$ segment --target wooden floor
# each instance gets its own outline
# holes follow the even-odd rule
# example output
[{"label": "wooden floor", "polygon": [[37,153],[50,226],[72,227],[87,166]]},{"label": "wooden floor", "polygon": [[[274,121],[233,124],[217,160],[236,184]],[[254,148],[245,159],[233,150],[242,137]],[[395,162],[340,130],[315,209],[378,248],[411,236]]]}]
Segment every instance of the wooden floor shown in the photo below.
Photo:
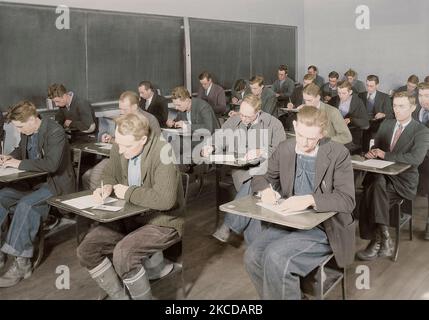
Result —
[{"label": "wooden floor", "polygon": [[[258,299],[256,292],[246,273],[242,262],[245,245],[241,238],[235,235],[230,244],[222,244],[210,236],[214,229],[215,217],[214,177],[210,177],[205,183],[201,194],[197,196],[198,185],[192,183],[185,229],[184,250],[185,276],[189,293],[187,299]],[[348,268],[348,280],[347,285],[348,299],[429,299],[429,242],[422,239],[427,213],[427,199],[419,197],[415,200],[414,221],[414,241],[408,241],[406,228],[402,231],[399,258],[396,264],[389,259],[380,259],[376,261],[365,263],[357,261]],[[29,279],[24,280],[14,287],[0,290],[0,299],[97,299],[100,291],[85,269],[80,266],[76,257],[76,241],[74,237],[74,227],[47,240],[45,259]],[[179,276],[171,276],[155,286],[153,290],[155,296],[160,299],[183,299]],[[367,265],[370,271],[370,290],[358,290],[355,283],[358,276],[355,269],[360,265]],[[56,281],[60,274],[55,272],[59,266],[67,266],[70,271],[70,288],[61,290],[56,289]],[[340,299],[341,291],[339,287],[329,295],[327,299]],[[366,242],[358,238],[357,249],[365,248]]]}]

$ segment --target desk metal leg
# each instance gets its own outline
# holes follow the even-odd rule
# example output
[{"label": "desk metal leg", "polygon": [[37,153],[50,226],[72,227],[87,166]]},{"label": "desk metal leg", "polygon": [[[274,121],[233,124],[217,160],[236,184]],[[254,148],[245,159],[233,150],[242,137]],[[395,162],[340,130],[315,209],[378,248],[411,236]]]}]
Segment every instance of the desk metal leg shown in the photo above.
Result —
[{"label": "desk metal leg", "polygon": [[221,166],[217,164],[215,164],[216,190],[216,221],[215,230],[218,226],[220,217],[220,213],[219,206],[221,205],[220,202],[220,188],[221,170]]},{"label": "desk metal leg", "polygon": [[76,192],[80,191],[79,190],[80,176],[80,171],[82,156],[82,152],[79,148],[78,150],[78,163],[77,167],[76,182]]}]

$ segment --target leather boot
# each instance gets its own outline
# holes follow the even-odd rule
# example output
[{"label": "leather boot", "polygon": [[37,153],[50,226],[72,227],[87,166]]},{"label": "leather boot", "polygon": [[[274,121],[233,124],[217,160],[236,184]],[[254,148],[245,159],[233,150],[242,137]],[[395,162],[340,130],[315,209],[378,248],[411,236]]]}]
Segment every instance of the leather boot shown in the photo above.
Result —
[{"label": "leather boot", "polygon": [[379,257],[391,257],[393,254],[394,248],[392,240],[390,237],[389,233],[388,226],[384,225],[380,225],[381,235],[381,245],[379,253]]},{"label": "leather boot", "polygon": [[140,270],[133,276],[129,278],[124,279],[123,281],[129,292],[133,300],[152,300],[151,288],[148,277],[147,273],[143,266],[142,266]]},{"label": "leather boot", "polygon": [[0,288],[11,287],[17,284],[22,280],[30,277],[32,273],[32,267],[31,263],[30,258],[20,257],[15,257],[13,264],[11,266],[1,278],[0,276]]},{"label": "leather boot", "polygon": [[111,262],[108,258],[105,258],[100,264],[91,270],[88,270],[91,276],[97,283],[108,295],[111,299],[116,300],[129,300],[129,298],[124,287],[117,274]]},{"label": "leather boot", "polygon": [[356,253],[357,258],[364,261],[368,261],[376,259],[378,256],[379,251],[381,247],[381,238],[379,230],[377,229],[375,237],[375,239],[371,240],[369,244],[365,250],[360,251]]}]

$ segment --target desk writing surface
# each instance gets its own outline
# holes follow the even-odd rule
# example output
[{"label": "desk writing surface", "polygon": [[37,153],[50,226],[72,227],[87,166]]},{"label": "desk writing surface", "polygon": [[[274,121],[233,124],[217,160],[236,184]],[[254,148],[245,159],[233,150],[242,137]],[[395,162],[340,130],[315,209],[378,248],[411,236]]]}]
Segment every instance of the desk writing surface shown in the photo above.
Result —
[{"label": "desk writing surface", "polygon": [[38,172],[26,171],[22,171],[24,172],[15,173],[8,175],[0,176],[0,183],[9,183],[18,181],[42,176],[47,175],[47,172]]},{"label": "desk writing surface", "polygon": [[114,221],[119,220],[124,218],[141,214],[153,210],[140,206],[134,205],[130,203],[126,203],[125,200],[118,200],[108,204],[114,206],[124,206],[121,210],[114,212],[100,210],[94,209],[89,209],[81,210],[63,203],[63,201],[92,194],[92,191],[88,190],[83,191],[67,195],[49,198],[47,202],[51,205],[60,209],[65,210],[96,221],[105,223]]},{"label": "desk writing surface", "polygon": [[[236,167],[248,167],[257,166],[262,163],[266,159],[264,158],[259,158],[252,160],[244,160],[243,157],[236,157],[233,155],[227,154],[223,155],[219,154],[215,154],[208,158],[204,158],[216,165],[220,165]],[[215,158],[215,157],[219,157],[220,158]]]},{"label": "desk writing surface", "polygon": [[88,142],[90,143],[73,143],[71,147],[76,150],[81,150],[79,151],[84,152],[91,153],[108,157],[110,156],[110,150],[104,147],[98,143],[92,142]]},{"label": "desk writing surface", "polygon": [[362,157],[358,155],[353,155],[351,160],[357,161],[352,163],[353,169],[356,170],[369,172],[382,174],[389,175],[397,175],[405,171],[411,167],[411,165],[403,163],[395,163],[386,167],[381,169],[368,167],[364,166],[360,166],[357,162],[362,161],[366,160]]},{"label": "desk writing surface", "polygon": [[309,230],[315,227],[324,221],[336,214],[336,212],[316,212],[311,209],[304,213],[294,215],[286,216],[276,213],[273,211],[269,210],[257,205],[260,199],[254,196],[247,196],[227,203],[220,206],[220,210],[229,213],[235,214],[252,218],[273,223],[298,229]]}]

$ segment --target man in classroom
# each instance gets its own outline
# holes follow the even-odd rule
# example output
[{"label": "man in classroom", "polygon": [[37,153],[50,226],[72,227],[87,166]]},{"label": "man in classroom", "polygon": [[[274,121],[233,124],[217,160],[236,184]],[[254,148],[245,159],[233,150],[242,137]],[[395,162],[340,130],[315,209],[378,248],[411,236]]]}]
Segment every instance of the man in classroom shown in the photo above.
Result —
[{"label": "man in classroom", "polygon": [[[139,107],[139,96],[135,92],[127,91],[123,92],[119,98],[119,107],[120,115],[135,114],[141,114],[148,119],[150,128],[154,135],[154,136],[159,137],[161,134],[161,130],[157,118],[153,115],[145,111]],[[83,174],[82,178],[82,182],[84,190],[93,190],[97,188],[100,184],[100,183],[104,169],[108,163],[108,159],[104,159],[97,163],[93,168],[89,169]],[[102,143],[114,143],[115,141],[114,131],[112,132],[106,132],[102,134],[100,139]]]},{"label": "man in classroom", "polygon": [[262,111],[267,113],[276,117],[277,115],[277,100],[276,95],[272,89],[268,88],[264,85],[264,78],[261,76],[253,76],[249,81],[249,87],[252,94],[257,96],[261,99],[262,103]]},{"label": "man in classroom", "polygon": [[307,70],[307,73],[315,76],[315,78],[314,83],[320,88],[322,87],[324,83],[324,79],[318,73],[318,69],[316,66],[312,65],[310,65]]},{"label": "man in classroom", "polygon": [[418,93],[419,77],[413,74],[412,76],[411,74],[407,80],[407,81],[406,85],[400,87],[395,90],[395,92],[401,92],[405,91],[411,94],[415,97],[417,98]]},{"label": "man in classroom", "polygon": [[362,93],[366,91],[365,85],[362,81],[357,79],[357,75],[358,76],[356,71],[352,69],[350,69],[346,71],[344,75],[346,81],[347,81],[351,84],[353,92],[357,94],[358,94]]},{"label": "man in classroom", "polygon": [[327,114],[312,106],[304,106],[297,115],[297,121],[294,122],[296,139],[289,139],[280,144],[269,160],[267,174],[254,177],[251,188],[252,192],[259,193],[264,204],[276,205],[280,197],[284,199],[277,209],[284,212],[304,210],[312,207],[318,212],[326,212],[333,211],[337,213],[310,230],[295,229],[271,223],[263,223],[262,229],[248,237],[248,245],[244,258],[245,267],[261,299],[301,300],[302,296],[300,285],[301,278],[305,277],[319,265],[329,254],[333,253],[338,267],[345,267],[353,262],[355,242],[355,225],[352,213],[355,205],[355,195],[352,164],[348,149],[326,137],[328,124]]},{"label": "man in classroom", "polygon": [[367,248],[356,253],[359,260],[372,260],[382,257],[388,257],[392,256],[394,249],[389,233],[390,219],[389,211],[394,202],[403,199],[413,200],[416,195],[418,183],[418,167],[423,161],[428,152],[429,144],[429,129],[422,124],[412,118],[412,114],[416,108],[416,100],[414,96],[406,91],[395,93],[393,101],[393,108],[396,119],[386,119],[380,126],[375,138],[374,147],[364,156],[369,159],[378,159],[412,165],[408,170],[394,176],[372,173],[367,173],[363,181],[364,193],[359,209],[359,222],[360,238],[370,240]]},{"label": "man in classroom", "polygon": [[224,89],[219,85],[213,82],[212,76],[209,72],[205,71],[199,75],[199,79],[200,85],[198,91],[197,98],[201,99],[207,102],[213,109],[217,117],[222,116],[226,111],[226,98]]},{"label": "man in classroom", "polygon": [[364,130],[362,141],[363,151],[366,152],[369,150],[369,143],[372,138],[374,138],[382,121],[385,119],[393,119],[394,117],[392,106],[391,99],[387,94],[382,92],[378,90],[379,86],[379,77],[376,75],[368,75],[366,82],[367,91],[359,95],[365,106],[367,111],[370,122],[370,127],[368,130]]},{"label": "man in classroom", "polygon": [[93,111],[88,101],[80,98],[73,92],[67,90],[63,84],[51,84],[48,89],[48,98],[52,100],[58,109],[55,116],[55,120],[71,135],[71,142],[79,142],[83,141],[86,142],[94,141],[96,137],[97,125],[97,120]]},{"label": "man in classroom", "polygon": [[333,106],[335,105],[337,97],[338,97],[337,86],[339,75],[336,71],[331,71],[328,76],[328,82],[323,85],[321,89],[322,93],[323,101],[324,102]]},{"label": "man in classroom", "polygon": [[140,96],[139,107],[143,110],[155,116],[159,123],[159,127],[165,128],[168,117],[168,104],[167,99],[157,93],[153,86],[151,82],[147,81],[141,81],[138,87],[139,94]]},{"label": "man in classroom", "polygon": [[295,87],[295,84],[293,80],[288,77],[288,67],[285,65],[280,65],[278,69],[278,75],[277,73],[278,79],[272,84],[272,89],[275,93],[280,107],[284,106],[286,104],[290,101],[289,99],[292,94]]},{"label": "man in classroom", "polygon": [[52,197],[72,193],[75,189],[75,177],[71,162],[70,149],[64,129],[52,119],[39,117],[35,105],[27,100],[17,103],[9,112],[7,118],[21,134],[21,139],[18,147],[9,155],[1,156],[0,164],[5,167],[16,168],[22,170],[37,172],[46,172],[46,176],[24,181],[14,184],[10,187],[5,187],[0,190],[0,226],[4,222],[8,213],[13,215],[5,240],[1,247],[0,256],[0,269],[5,263],[7,254],[15,259],[9,269],[0,278],[0,288],[14,286],[23,279],[30,277],[32,272],[33,245],[41,223],[48,216],[49,206],[45,201]]},{"label": "man in classroom", "polygon": [[[161,276],[153,274],[146,263],[151,258],[178,241],[183,231],[183,191],[181,177],[174,164],[168,161],[162,161],[161,152],[166,143],[154,135],[151,131],[147,118],[138,113],[134,114],[130,113],[116,119],[115,143],[111,151],[109,162],[103,173],[103,190],[97,188],[93,193],[96,198],[100,200],[114,194],[118,199],[123,199],[128,203],[152,209],[152,212],[97,226],[87,234],[77,249],[77,255],[82,266],[86,268],[91,276],[104,291],[113,299],[123,299],[148,300],[152,298],[149,280]],[[165,274],[164,267],[160,275]],[[171,267],[166,272],[171,272]]]}]

